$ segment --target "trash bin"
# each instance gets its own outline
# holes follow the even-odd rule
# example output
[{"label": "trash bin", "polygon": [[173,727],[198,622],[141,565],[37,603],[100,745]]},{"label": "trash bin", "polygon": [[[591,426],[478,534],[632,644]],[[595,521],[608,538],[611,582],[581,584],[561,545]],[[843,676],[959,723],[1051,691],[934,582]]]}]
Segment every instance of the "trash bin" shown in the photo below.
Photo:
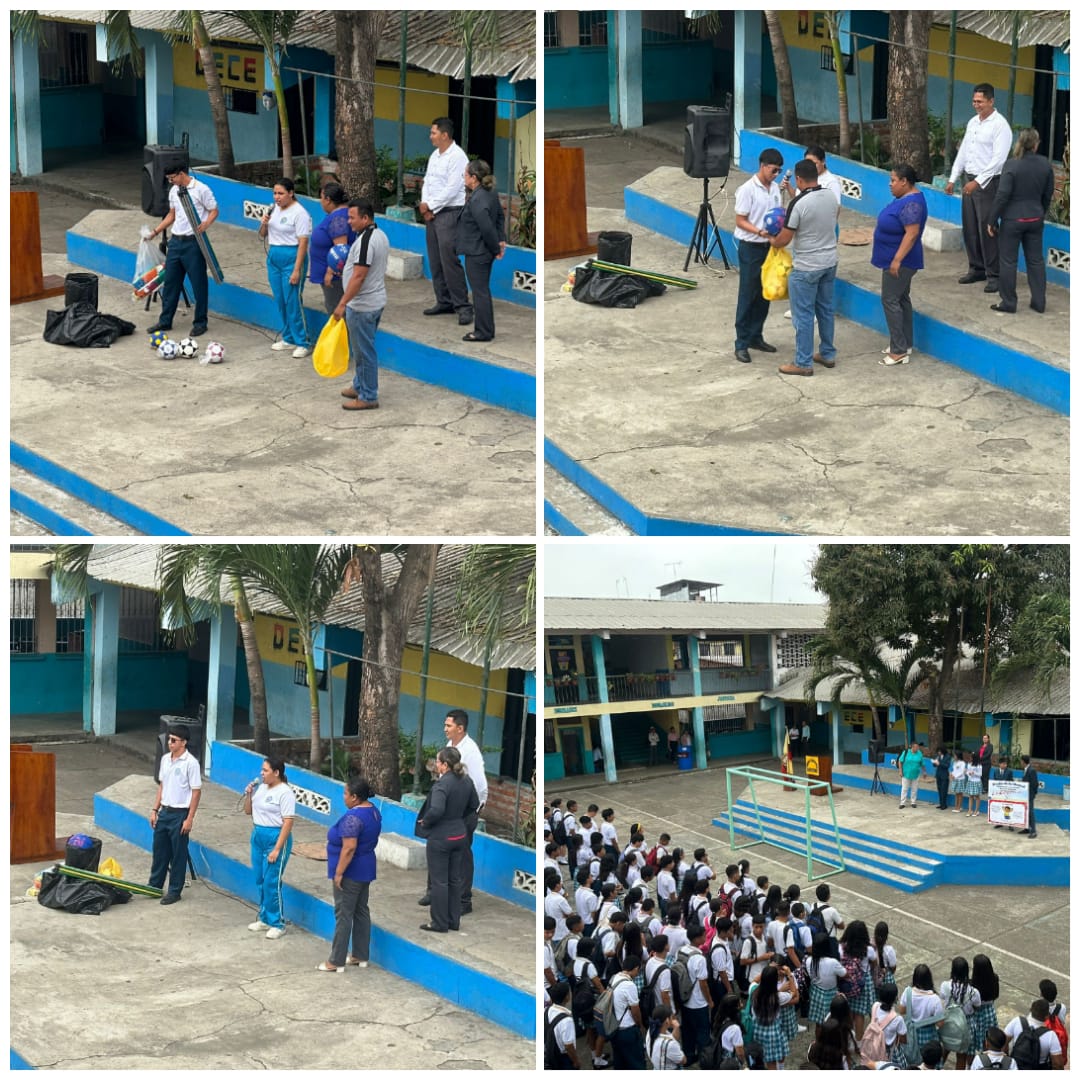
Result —
[{"label": "trash bin", "polygon": [[597,259],[603,261],[629,266],[631,262],[632,233],[617,231],[599,232],[597,243]]},{"label": "trash bin", "polygon": [[98,276],[90,273],[68,273],[65,278],[65,308],[77,302],[86,302],[92,304],[96,311],[98,306]]},{"label": "trash bin", "polygon": [[97,838],[89,838],[91,842],[89,846],[72,845],[74,837],[70,837],[66,845],[65,862],[67,866],[93,872],[98,872],[102,845],[102,841]]},{"label": "trash bin", "polygon": [[691,770],[694,768],[692,752],[692,746],[680,746],[678,752],[678,770],[683,771]]}]

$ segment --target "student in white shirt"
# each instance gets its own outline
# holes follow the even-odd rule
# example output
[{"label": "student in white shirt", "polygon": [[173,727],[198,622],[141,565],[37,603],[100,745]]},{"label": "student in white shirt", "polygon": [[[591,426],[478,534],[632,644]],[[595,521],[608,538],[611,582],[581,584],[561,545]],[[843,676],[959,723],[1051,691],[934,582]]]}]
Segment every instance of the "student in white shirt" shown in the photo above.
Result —
[{"label": "student in white shirt", "polygon": [[545,914],[550,916],[557,921],[553,938],[556,945],[567,935],[566,916],[571,914],[572,910],[562,891],[562,880],[552,876],[550,886],[544,900]]},{"label": "student in white shirt", "polygon": [[639,971],[640,961],[636,955],[629,954],[624,960],[622,972],[614,977],[609,985],[613,992],[613,1002],[615,1015],[618,1021],[618,1028],[611,1038],[614,1055],[614,1068],[636,1069],[643,1070],[645,1065],[642,1035],[643,1029],[643,1020],[640,1013],[639,996],[634,980]]},{"label": "student in white shirt", "polygon": [[671,968],[667,962],[669,951],[669,939],[664,933],[654,937],[649,948],[649,957],[645,964],[644,982],[646,986],[652,986],[655,1002],[669,1007],[673,1006]]},{"label": "student in white shirt", "polygon": [[986,1032],[984,1047],[980,1050],[976,1051],[970,1067],[972,1071],[996,1068],[1000,1069],[1017,1070],[1019,1067],[1014,1060],[1005,1053],[1006,1036],[1003,1030],[992,1025]]},{"label": "student in white shirt", "polygon": [[559,983],[550,988],[548,993],[552,1003],[545,1008],[545,1026],[551,1025],[555,1041],[557,1052],[561,1055],[564,1068],[579,1069],[576,1045],[577,1038],[575,1024],[569,1008],[570,986],[565,983]]},{"label": "student in white shirt", "polygon": [[950,772],[950,792],[956,797],[952,811],[956,813],[961,813],[961,803],[966,793],[965,787],[966,769],[965,759],[970,760],[970,753],[958,754],[953,760]]},{"label": "student in white shirt", "polygon": [[583,919],[586,935],[591,934],[596,924],[596,915],[601,901],[592,888],[592,878],[587,864],[579,868],[577,881],[578,887],[575,893],[575,907]]},{"label": "student in white shirt", "polygon": [[600,829],[606,851],[617,857],[619,853],[617,833],[614,823],[615,813],[614,809],[608,808],[601,812],[602,823]]},{"label": "student in white shirt", "polygon": [[677,909],[677,886],[673,871],[674,867],[674,858],[670,855],[665,855],[659,862],[659,869],[656,880],[656,891],[662,915],[666,916],[669,909]]},{"label": "student in white shirt", "polygon": [[283,349],[293,347],[292,356],[299,359],[309,354],[309,338],[303,311],[303,286],[306,275],[307,253],[313,226],[311,216],[295,197],[293,180],[283,176],[275,182],[273,189],[274,209],[262,218],[259,234],[268,240],[267,273],[272,294],[277,307],[280,326],[279,339],[271,348]]},{"label": "student in white shirt", "polygon": [[907,1061],[903,1047],[907,1037],[907,1030],[904,1018],[895,1010],[899,990],[894,983],[880,985],[877,992],[877,1000],[872,1004],[868,1022],[872,1023],[880,1017],[883,1022],[883,1034],[888,1059],[900,1068],[907,1069]]},{"label": "student in white shirt", "polygon": [[650,1024],[650,1031],[646,1041],[646,1052],[654,1070],[676,1070],[682,1067],[687,1060],[679,1041],[680,1032],[679,1025],[670,1006],[663,1005],[654,1009]]},{"label": "student in white shirt", "polygon": [[740,962],[748,971],[748,978],[751,983],[759,980],[761,973],[774,954],[764,936],[765,920],[764,915],[753,915],[752,920],[752,934],[743,944],[740,954]]},{"label": "student in white shirt", "polygon": [[1045,999],[1038,999],[1032,1003],[1031,1009],[1026,1018],[1014,1017],[1004,1029],[1006,1040],[1006,1051],[1011,1054],[1013,1044],[1023,1030],[1024,1022],[1030,1027],[1040,1027],[1044,1029],[1039,1036],[1040,1052],[1040,1066],[1044,1066],[1048,1060],[1052,1069],[1062,1069],[1064,1064],[1061,1045],[1057,1035],[1046,1026],[1049,1018],[1049,1009]]}]

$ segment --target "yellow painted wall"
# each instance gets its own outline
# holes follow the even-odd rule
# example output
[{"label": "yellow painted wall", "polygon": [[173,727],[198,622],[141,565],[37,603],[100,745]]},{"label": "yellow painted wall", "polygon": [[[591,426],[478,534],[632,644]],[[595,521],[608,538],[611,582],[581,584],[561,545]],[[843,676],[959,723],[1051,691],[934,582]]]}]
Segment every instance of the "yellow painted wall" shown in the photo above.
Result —
[{"label": "yellow painted wall", "polygon": [[[263,51],[257,47],[249,46],[214,44],[213,49],[218,61],[218,71],[223,86],[260,92],[266,83],[264,76],[265,67]],[[173,47],[174,85],[205,91],[206,85],[197,54],[190,46],[179,44]]]},{"label": "yellow painted wall", "polygon": [[[444,654],[432,653],[429,658],[428,699],[451,703],[473,714],[479,707],[481,690],[478,686],[458,686],[447,680],[463,683],[477,683],[482,669]],[[403,696],[418,696],[420,689],[420,670],[423,652],[420,648],[408,646],[402,664],[401,692]],[[504,717],[507,671],[491,671],[486,711],[488,716]]]},{"label": "yellow painted wall", "polygon": [[[446,115],[449,108],[449,98],[445,96],[449,83],[448,77],[412,71],[406,74],[406,87],[437,92],[439,96],[434,93],[406,93],[406,122],[430,128],[432,118]],[[397,68],[380,67],[376,68],[375,114],[378,119],[397,121],[399,114],[399,72]]]},{"label": "yellow painted wall", "polygon": [[[537,121],[538,111],[535,109],[526,116],[518,119],[515,126],[516,144],[516,162],[519,169],[523,166],[531,170],[536,170]],[[499,121],[496,127],[497,134],[503,137],[504,133],[498,125],[505,125],[506,129],[505,136],[509,135],[509,121]]]},{"label": "yellow painted wall", "polygon": [[[972,33],[958,30],[956,52],[959,57],[977,57],[977,59],[960,59],[956,60],[955,77],[957,84],[966,84],[970,87],[980,82],[988,82],[994,86],[996,104],[1002,111],[1006,105],[1009,77],[1010,45],[1003,43],[995,42]],[[930,33],[930,51],[945,54],[948,50],[949,33],[947,27],[934,27]],[[946,55],[930,55],[928,73],[932,77],[946,78],[948,74],[948,61]],[[1016,94],[1031,95],[1034,87],[1034,74],[1030,71],[1017,70]],[[1018,68],[1035,66],[1035,47],[1018,49]],[[971,116],[970,98],[964,99],[957,89],[957,116]]]}]

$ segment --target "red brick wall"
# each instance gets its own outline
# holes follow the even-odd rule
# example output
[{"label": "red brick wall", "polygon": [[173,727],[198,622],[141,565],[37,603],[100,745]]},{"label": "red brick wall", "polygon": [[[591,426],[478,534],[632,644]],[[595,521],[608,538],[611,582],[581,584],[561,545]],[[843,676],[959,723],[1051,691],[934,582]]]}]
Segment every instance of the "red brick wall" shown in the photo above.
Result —
[{"label": "red brick wall", "polygon": [[[514,809],[518,786],[514,780],[488,775],[488,797],[483,816],[489,822],[512,830]],[[519,813],[519,821],[524,822],[530,810],[535,804],[535,792],[530,784],[524,783],[521,786],[521,803]]]}]

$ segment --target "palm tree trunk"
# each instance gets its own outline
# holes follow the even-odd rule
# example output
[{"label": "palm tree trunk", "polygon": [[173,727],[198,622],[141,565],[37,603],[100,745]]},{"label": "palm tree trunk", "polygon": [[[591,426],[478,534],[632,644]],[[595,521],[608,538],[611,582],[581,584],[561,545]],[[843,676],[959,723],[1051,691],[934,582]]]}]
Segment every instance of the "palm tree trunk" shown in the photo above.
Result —
[{"label": "palm tree trunk", "polygon": [[336,131],[335,138],[340,180],[351,196],[376,200],[378,196],[374,134],[376,49],[388,12],[364,10],[346,10],[335,12],[336,47],[335,56]]},{"label": "palm tree trunk", "polygon": [[777,80],[777,94],[781,111],[782,123],[782,133],[785,140],[799,142],[799,132],[792,73],[785,37],[779,11],[767,9],[764,14],[770,41]]},{"label": "palm tree trunk", "polygon": [[226,177],[234,176],[236,170],[229,123],[219,76],[208,33],[198,11],[192,13],[191,23],[193,44],[199,55],[207,87],[208,99],[213,120],[218,157],[219,175]]},{"label": "palm tree trunk", "polygon": [[309,768],[316,773],[320,772],[322,761],[321,722],[318,681],[313,652],[313,644],[309,635],[301,630],[301,634],[308,685],[311,726],[311,740],[309,760]]},{"label": "palm tree trunk", "polygon": [[234,599],[234,608],[245,656],[245,662],[248,680],[254,731],[254,751],[264,756],[270,752],[270,740],[265,683],[252,615],[241,579],[233,575],[231,582]]},{"label": "palm tree trunk", "polygon": [[275,53],[272,51],[268,54],[271,58],[271,68],[274,91],[277,104],[282,152],[282,176],[292,179],[294,175],[291,142],[291,134],[284,89],[277,58]]},{"label": "palm tree trunk", "polygon": [[836,11],[824,13],[830,37],[837,83],[838,97],[839,132],[839,151],[844,156],[850,156],[851,146],[850,122],[845,68],[839,35],[839,21],[841,13]]}]

